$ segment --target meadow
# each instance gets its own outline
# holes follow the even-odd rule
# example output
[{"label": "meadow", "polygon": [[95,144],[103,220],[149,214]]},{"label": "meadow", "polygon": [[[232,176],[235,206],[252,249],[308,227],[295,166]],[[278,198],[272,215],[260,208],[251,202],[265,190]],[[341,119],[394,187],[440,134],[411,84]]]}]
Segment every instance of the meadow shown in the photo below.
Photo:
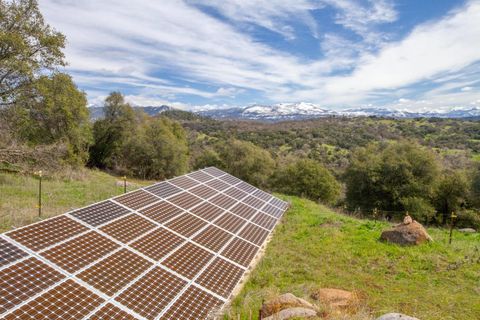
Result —
[{"label": "meadow", "polygon": [[[446,319],[480,319],[480,234],[465,234],[454,231],[452,245],[448,244],[448,229],[428,228],[435,242],[414,247],[402,247],[378,241],[381,231],[390,226],[385,222],[359,219],[338,213],[326,207],[302,198],[278,195],[292,204],[276,229],[263,257],[251,273],[239,295],[234,299],[231,307],[227,312],[226,318],[256,319],[263,300],[288,292],[307,299],[313,289],[322,287],[339,288],[355,292],[361,299],[360,312],[348,319],[367,320],[388,312],[401,312],[423,320]],[[43,181],[43,219],[123,193],[123,187],[117,183],[121,178],[99,171],[86,169],[70,177],[45,177]],[[0,210],[2,217],[1,231],[38,221],[37,197],[38,179],[32,176],[9,173],[0,173]],[[128,191],[153,182],[144,180],[129,180]]]},{"label": "meadow", "polygon": [[388,312],[401,312],[423,320],[480,319],[480,234],[465,234],[454,231],[452,245],[448,244],[448,229],[428,228],[435,242],[413,247],[403,247],[378,241],[381,231],[389,227],[388,223],[369,220],[362,220],[336,213],[325,207],[308,200],[295,197],[282,197],[291,202],[292,206],[276,229],[272,239],[268,245],[264,256],[253,271],[239,295],[234,299],[228,318],[257,319],[262,300],[289,292],[306,299],[315,288],[337,288],[355,292],[361,299],[361,309],[358,315],[349,315],[342,319],[372,319]]}]

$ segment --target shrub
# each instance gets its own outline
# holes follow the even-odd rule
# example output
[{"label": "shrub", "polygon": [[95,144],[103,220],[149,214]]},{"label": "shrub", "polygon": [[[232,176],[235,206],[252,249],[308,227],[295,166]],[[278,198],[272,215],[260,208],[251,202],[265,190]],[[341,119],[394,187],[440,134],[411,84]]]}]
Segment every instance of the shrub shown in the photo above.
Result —
[{"label": "shrub", "polygon": [[293,195],[303,196],[316,201],[321,201],[330,204],[334,203],[337,199],[340,193],[340,185],[332,174],[320,163],[310,159],[299,159],[293,163],[285,165],[279,169],[272,180],[272,187],[277,191]]}]

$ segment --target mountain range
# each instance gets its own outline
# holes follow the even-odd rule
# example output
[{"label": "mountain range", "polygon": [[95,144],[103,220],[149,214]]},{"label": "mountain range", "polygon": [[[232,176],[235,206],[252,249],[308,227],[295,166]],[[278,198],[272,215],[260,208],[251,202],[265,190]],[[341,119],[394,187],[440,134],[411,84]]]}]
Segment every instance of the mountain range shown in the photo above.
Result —
[{"label": "mountain range", "polygon": [[[325,117],[349,117],[372,116],[391,118],[451,118],[480,119],[480,107],[473,107],[467,108],[463,107],[453,108],[446,111],[442,110],[434,111],[416,112],[383,108],[368,107],[362,108],[355,108],[340,110],[332,110],[310,103],[301,102],[299,103],[282,103],[271,105],[261,105],[257,104],[244,107],[239,107],[219,109],[198,109],[193,112],[203,116],[219,119],[239,119],[248,120],[271,121],[300,120],[305,119]],[[168,110],[174,110],[174,108],[166,105],[160,106],[146,106],[142,107],[138,106],[133,108],[140,108],[146,113],[153,116]],[[90,107],[91,115],[93,119],[101,118],[103,114],[103,107]]]}]

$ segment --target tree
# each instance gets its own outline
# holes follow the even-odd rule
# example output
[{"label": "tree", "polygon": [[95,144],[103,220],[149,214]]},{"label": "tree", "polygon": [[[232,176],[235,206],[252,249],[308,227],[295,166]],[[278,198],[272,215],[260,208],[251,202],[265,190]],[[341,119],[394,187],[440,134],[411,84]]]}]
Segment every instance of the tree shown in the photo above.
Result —
[{"label": "tree", "polygon": [[370,143],[367,147],[358,149],[353,152],[351,162],[345,173],[346,191],[346,200],[351,209],[359,207],[365,211],[375,208],[397,211],[405,209],[402,203],[402,199],[410,197],[418,197],[426,199],[430,199],[433,195],[436,178],[438,174],[438,164],[432,152],[411,141],[402,141],[384,146]]},{"label": "tree", "polygon": [[443,173],[436,187],[434,199],[438,211],[442,213],[442,223],[445,224],[449,221],[449,217],[452,211],[458,210],[461,204],[465,202],[468,196],[469,188],[469,182],[464,173],[458,170],[454,171],[449,170]]},{"label": "tree", "polygon": [[227,141],[222,145],[219,148],[218,154],[222,162],[222,168],[233,175],[257,186],[265,186],[269,177],[270,177],[273,172],[275,163],[269,152],[249,142],[232,139]]},{"label": "tree", "polygon": [[187,170],[188,164],[188,146],[185,131],[178,123],[163,117],[149,119],[138,125],[134,132],[127,137],[115,156],[115,169],[128,174],[144,178],[155,179],[164,179],[183,174]]},{"label": "tree", "polygon": [[11,125],[11,130],[23,141],[31,145],[47,145],[60,142],[66,143],[69,155],[69,160],[85,162],[88,156],[88,148],[92,138],[86,96],[76,86],[69,75],[62,73],[55,73],[51,76],[42,76],[34,81],[30,86],[30,90],[18,94],[16,104],[8,108],[9,121]]},{"label": "tree", "polygon": [[132,134],[136,127],[136,118],[133,109],[130,104],[126,103],[122,94],[118,92],[112,92],[106,99],[104,105],[104,118],[95,122],[93,126],[93,131],[94,143],[90,149],[90,154],[89,165],[101,168],[114,167],[115,158],[118,154],[118,150],[128,136]]},{"label": "tree", "polygon": [[317,201],[322,201],[329,204],[335,203],[340,193],[340,185],[332,174],[320,163],[310,159],[299,159],[294,162],[289,164],[278,170],[273,179],[272,184],[275,189],[284,193],[305,197]]},{"label": "tree", "polygon": [[44,20],[39,10],[37,0],[0,0],[0,105],[10,105],[15,102],[18,94],[33,82],[38,75],[46,70],[53,70],[57,66],[65,65],[63,50],[65,43],[64,35],[52,29]]}]

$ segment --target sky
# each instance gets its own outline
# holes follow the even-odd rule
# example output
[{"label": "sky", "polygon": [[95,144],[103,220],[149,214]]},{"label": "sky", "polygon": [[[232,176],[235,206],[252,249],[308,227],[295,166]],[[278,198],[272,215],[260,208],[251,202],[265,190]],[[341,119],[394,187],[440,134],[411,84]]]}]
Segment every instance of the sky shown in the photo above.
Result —
[{"label": "sky", "polygon": [[457,107],[467,108],[480,107],[480,0],[182,0],[81,0],[38,0],[47,23],[67,36],[66,57],[68,64],[66,71],[72,75],[79,88],[86,91],[90,105],[100,105],[111,91],[121,91],[130,103],[141,106],[166,104],[190,110],[221,108],[263,104],[310,102],[326,108],[339,109],[372,106],[414,111],[442,110]]}]

